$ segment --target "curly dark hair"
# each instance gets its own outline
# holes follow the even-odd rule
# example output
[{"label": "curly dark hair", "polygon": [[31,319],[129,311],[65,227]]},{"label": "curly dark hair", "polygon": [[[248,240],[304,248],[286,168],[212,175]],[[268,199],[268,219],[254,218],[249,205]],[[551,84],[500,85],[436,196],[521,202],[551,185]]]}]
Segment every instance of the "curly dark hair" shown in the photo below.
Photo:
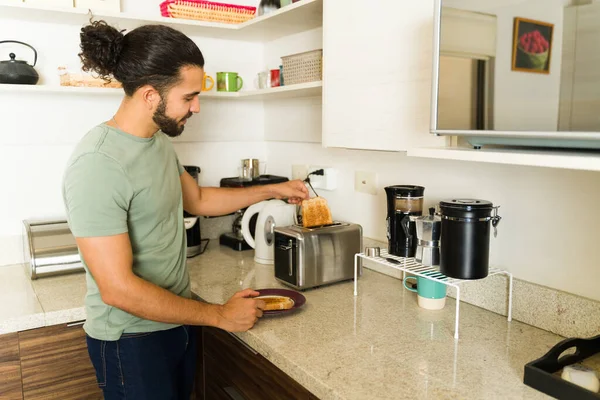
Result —
[{"label": "curly dark hair", "polygon": [[179,81],[181,68],[187,66],[204,67],[204,57],[195,43],[183,33],[167,26],[161,25],[146,25],[138,27],[125,35],[120,31],[101,20],[92,22],[81,29],[80,38],[80,51],[79,56],[83,65],[83,70],[94,72],[109,82],[113,77],[121,83],[126,94],[130,96],[139,88],[149,84],[158,90],[161,94],[168,90]]}]

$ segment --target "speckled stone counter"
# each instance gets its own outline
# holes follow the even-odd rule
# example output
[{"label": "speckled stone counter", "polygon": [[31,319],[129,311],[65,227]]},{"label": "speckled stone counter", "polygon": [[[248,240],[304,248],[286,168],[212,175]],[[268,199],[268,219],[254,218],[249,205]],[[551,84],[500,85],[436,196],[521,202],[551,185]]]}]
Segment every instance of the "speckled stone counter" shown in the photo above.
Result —
[{"label": "speckled stone counter", "polygon": [[[461,304],[460,339],[454,340],[454,300],[449,298],[445,310],[428,312],[417,307],[415,295],[403,289],[399,280],[366,269],[359,281],[359,296],[353,296],[353,282],[337,284],[303,292],[308,301],[303,308],[291,314],[262,318],[252,330],[237,335],[248,344],[321,399],[538,399],[548,397],[522,384],[524,364],[540,356],[563,337],[514,321],[509,323],[505,317],[467,304]],[[5,292],[6,287],[13,289],[14,283],[6,284],[9,274],[14,282],[17,267],[0,268],[0,328],[5,332],[15,325],[16,315],[22,311],[22,324],[16,330],[35,328],[23,321],[41,315],[36,321],[41,326],[83,319],[84,274],[42,279],[31,283],[23,272],[22,289]],[[223,303],[237,291],[249,287],[256,289],[283,287],[274,280],[272,266],[253,263],[252,252],[239,253],[212,243],[206,253],[188,262],[193,291],[207,302]],[[9,303],[18,304],[9,314]],[[6,324],[10,318],[14,325]]]},{"label": "speckled stone counter", "polygon": [[45,320],[44,312],[40,303],[34,291],[30,280],[26,274],[23,265],[13,266],[0,268],[0,334],[35,328],[37,327],[44,326]]},{"label": "speckled stone counter", "polygon": [[[533,399],[548,397],[522,384],[524,364],[542,355],[563,337],[514,321],[509,323],[504,317],[467,304],[461,304],[460,339],[454,341],[454,300],[449,298],[444,311],[428,311],[418,308],[414,294],[403,289],[399,280],[366,269],[359,281],[359,295],[354,297],[352,281],[303,292],[308,301],[303,308],[290,315],[262,318],[252,330],[237,335],[243,340],[321,399],[415,399],[420,398],[443,399]],[[254,264],[250,252],[238,253],[214,246],[208,252],[190,263],[192,290],[207,302],[222,303],[238,290],[249,287],[257,289],[283,286],[273,279],[273,266]]]},{"label": "speckled stone counter", "polygon": [[55,277],[49,277],[31,281],[23,265],[0,267],[0,334],[8,333],[83,320],[85,319],[84,300],[86,289],[85,274],[81,273]]}]

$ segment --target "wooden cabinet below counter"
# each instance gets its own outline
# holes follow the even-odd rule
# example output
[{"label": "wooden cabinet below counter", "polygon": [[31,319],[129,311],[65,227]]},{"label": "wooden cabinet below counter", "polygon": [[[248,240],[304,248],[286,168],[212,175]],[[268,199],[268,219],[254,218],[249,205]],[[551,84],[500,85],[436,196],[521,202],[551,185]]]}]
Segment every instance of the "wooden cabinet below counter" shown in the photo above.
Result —
[{"label": "wooden cabinet below counter", "polygon": [[103,399],[102,393],[97,384],[94,370],[88,355],[85,333],[81,324],[66,324],[19,332],[19,342],[24,400],[55,398],[63,400],[78,399]]},{"label": "wooden cabinet below counter", "polygon": [[44,399],[79,400],[99,400],[103,398],[101,390],[97,386],[95,373],[88,355],[85,334],[80,323],[59,325],[29,330],[7,335],[0,335],[0,400],[31,400]]},{"label": "wooden cabinet below counter", "polygon": [[[34,400],[49,399],[72,400],[101,400],[103,396],[97,384],[94,370],[88,355],[85,334],[81,324],[65,324],[8,334],[0,335],[0,400]],[[198,363],[193,400],[318,400],[315,396],[269,361],[234,335],[219,329],[203,327],[197,329],[198,341]]]},{"label": "wooden cabinet below counter", "polygon": [[16,400],[23,399],[21,376],[21,368],[19,354],[19,350],[18,333],[13,333],[0,336],[0,399],[5,400]]},{"label": "wooden cabinet below counter", "polygon": [[197,398],[209,400],[278,400],[282,399],[305,400],[319,400],[307,390],[265,358],[245,344],[233,334],[214,328],[203,328],[199,334],[202,335],[202,359],[198,361],[203,364],[204,381],[204,391],[197,387]]}]

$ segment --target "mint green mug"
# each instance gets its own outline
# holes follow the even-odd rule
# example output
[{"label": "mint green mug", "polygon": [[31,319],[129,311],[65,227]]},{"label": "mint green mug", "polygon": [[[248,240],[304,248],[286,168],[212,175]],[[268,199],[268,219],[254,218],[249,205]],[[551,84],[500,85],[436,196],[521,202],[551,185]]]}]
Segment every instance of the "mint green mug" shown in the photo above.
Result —
[{"label": "mint green mug", "polygon": [[[423,308],[431,310],[437,310],[441,309],[445,306],[446,294],[446,285],[440,282],[421,276],[409,276],[404,279],[403,284],[407,290],[418,293],[418,305]],[[423,275],[431,276],[433,278],[443,280],[447,278],[440,273],[435,271],[428,271],[423,273]],[[417,281],[417,289],[408,286],[406,282],[412,279]]]},{"label": "mint green mug", "polygon": [[237,73],[233,72],[217,72],[217,91],[222,92],[236,92],[240,90],[243,86],[243,79]]}]

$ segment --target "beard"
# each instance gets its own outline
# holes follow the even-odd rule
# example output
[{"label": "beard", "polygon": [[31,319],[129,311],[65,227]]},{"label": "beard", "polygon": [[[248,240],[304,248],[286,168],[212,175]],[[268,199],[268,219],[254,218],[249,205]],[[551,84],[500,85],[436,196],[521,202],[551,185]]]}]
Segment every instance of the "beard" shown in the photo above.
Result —
[{"label": "beard", "polygon": [[173,138],[179,136],[183,132],[185,125],[180,123],[192,116],[194,114],[190,112],[183,118],[179,120],[166,116],[166,104],[162,98],[157,108],[152,117],[154,122],[156,123],[160,130],[168,136]]}]

